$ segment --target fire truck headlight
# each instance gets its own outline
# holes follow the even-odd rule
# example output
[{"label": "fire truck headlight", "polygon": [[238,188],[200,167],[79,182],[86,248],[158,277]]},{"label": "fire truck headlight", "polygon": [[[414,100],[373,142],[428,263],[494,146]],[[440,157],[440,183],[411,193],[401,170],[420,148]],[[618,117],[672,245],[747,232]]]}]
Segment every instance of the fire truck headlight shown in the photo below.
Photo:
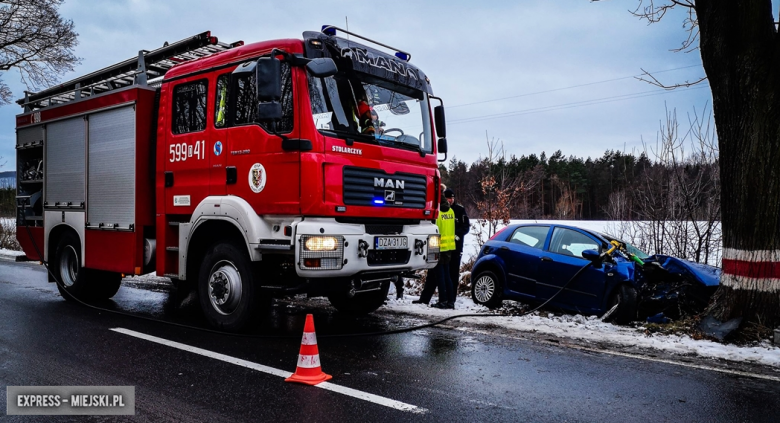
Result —
[{"label": "fire truck headlight", "polygon": [[440,247],[440,235],[432,235],[428,237],[428,243],[429,251],[432,250],[436,250],[438,253],[438,251]]},{"label": "fire truck headlight", "polygon": [[300,262],[299,264],[301,269],[312,270],[336,270],[341,269],[344,263],[344,238],[341,236],[336,236],[302,235],[299,250]]},{"label": "fire truck headlight", "polygon": [[435,262],[439,260],[440,248],[440,235],[432,235],[428,237],[428,249],[426,259],[427,262]]},{"label": "fire truck headlight", "polygon": [[304,244],[307,251],[333,251],[338,249],[339,242],[336,237],[328,236],[317,236],[313,237],[306,239]]}]

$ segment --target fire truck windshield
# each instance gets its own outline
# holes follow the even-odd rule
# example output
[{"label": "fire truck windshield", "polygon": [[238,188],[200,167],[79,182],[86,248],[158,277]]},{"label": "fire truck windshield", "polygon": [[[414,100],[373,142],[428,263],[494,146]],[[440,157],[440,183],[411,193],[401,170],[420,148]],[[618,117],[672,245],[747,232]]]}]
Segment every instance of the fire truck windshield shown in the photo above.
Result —
[{"label": "fire truck windshield", "polygon": [[314,122],[318,130],[326,135],[344,138],[348,137],[356,141],[376,143],[387,147],[432,153],[432,138],[427,94],[382,81],[366,81],[354,75],[346,76],[340,74],[335,76],[324,78],[310,77],[309,88]]}]

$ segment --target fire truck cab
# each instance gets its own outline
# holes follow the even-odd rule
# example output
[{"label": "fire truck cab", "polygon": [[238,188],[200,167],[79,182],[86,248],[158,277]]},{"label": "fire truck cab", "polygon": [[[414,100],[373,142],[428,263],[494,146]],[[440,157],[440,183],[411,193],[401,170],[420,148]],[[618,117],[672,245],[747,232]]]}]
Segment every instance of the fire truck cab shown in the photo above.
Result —
[{"label": "fire truck cab", "polygon": [[355,34],[350,34],[392,53],[336,36],[337,27],[324,27],[323,32],[305,32],[302,38],[252,43],[221,43],[208,32],[176,42],[39,93],[28,93],[20,102],[25,112],[17,117],[18,208],[17,237],[29,257],[49,262],[58,287],[65,298],[110,298],[118,291],[122,275],[154,272],[169,277],[180,289],[197,289],[203,311],[212,325],[234,331],[246,327],[272,297],[295,294],[324,295],[343,313],[364,314],[382,305],[390,283],[413,271],[434,267],[438,259],[439,234],[434,223],[440,198],[437,153],[446,153],[443,104],[433,95],[428,77],[409,62],[409,54]]}]

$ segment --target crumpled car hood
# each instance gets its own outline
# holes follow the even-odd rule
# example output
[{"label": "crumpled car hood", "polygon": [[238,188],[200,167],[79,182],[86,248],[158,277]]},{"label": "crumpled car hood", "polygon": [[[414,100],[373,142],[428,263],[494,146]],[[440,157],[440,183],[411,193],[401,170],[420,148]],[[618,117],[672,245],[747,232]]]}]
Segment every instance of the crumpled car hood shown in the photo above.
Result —
[{"label": "crumpled car hood", "polygon": [[706,286],[718,286],[720,281],[721,269],[716,267],[680,259],[664,255],[655,255],[643,260],[646,262],[656,261],[666,270],[671,273],[680,275],[689,280],[692,279]]}]

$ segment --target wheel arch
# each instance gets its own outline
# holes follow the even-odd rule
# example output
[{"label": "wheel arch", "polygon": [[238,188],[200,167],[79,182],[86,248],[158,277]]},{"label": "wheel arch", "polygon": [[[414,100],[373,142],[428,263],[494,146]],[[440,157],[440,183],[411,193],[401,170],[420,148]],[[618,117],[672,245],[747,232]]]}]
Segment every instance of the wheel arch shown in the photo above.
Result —
[{"label": "wheel arch", "polygon": [[503,261],[498,256],[492,255],[486,255],[479,259],[472,268],[472,281],[481,273],[485,271],[490,271],[497,275],[501,280],[502,284],[506,282],[506,273],[503,266],[504,265]]},{"label": "wheel arch", "polygon": [[[83,238],[76,229],[69,225],[64,223],[62,223],[51,228],[46,238],[47,240],[45,261],[48,263],[55,259],[56,250],[61,240],[62,239],[69,234],[73,235],[78,241],[80,245],[80,256],[81,266],[84,266],[85,261],[84,256],[85,247]],[[48,282],[55,282],[50,271],[48,273]]]},{"label": "wheel arch", "polygon": [[216,217],[217,218],[205,218],[198,220],[189,233],[187,247],[185,264],[187,279],[193,278],[197,279],[198,271],[198,265],[202,260],[210,246],[222,241],[230,242],[245,249],[251,260],[252,253],[245,234],[234,220]]},{"label": "wheel arch", "polygon": [[628,286],[634,289],[638,292],[638,288],[629,280],[622,280],[609,285],[605,290],[605,294],[601,301],[601,313],[605,313],[608,309],[608,307],[611,297],[624,285]]}]

